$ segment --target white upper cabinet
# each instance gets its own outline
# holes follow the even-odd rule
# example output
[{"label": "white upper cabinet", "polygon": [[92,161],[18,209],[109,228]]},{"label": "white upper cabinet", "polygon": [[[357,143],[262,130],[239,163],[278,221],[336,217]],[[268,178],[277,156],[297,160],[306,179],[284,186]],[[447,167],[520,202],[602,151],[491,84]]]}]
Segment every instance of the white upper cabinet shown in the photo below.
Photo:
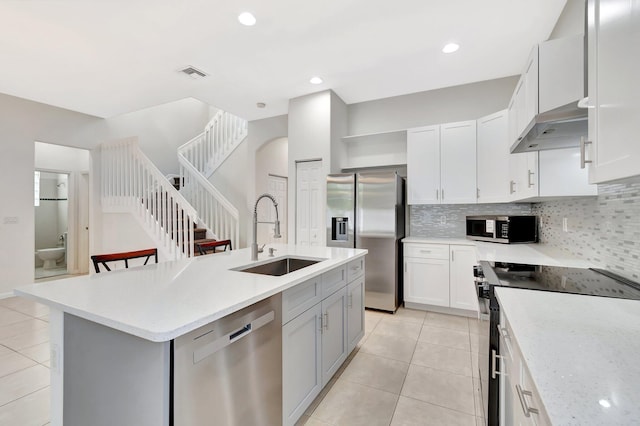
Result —
[{"label": "white upper cabinet", "polygon": [[462,122],[450,123],[441,125],[441,189],[440,200],[442,204],[467,204],[476,203],[477,199],[476,168],[476,120]]},{"label": "white upper cabinet", "polygon": [[477,190],[476,181],[476,120],[411,129],[407,132],[407,170],[408,204],[445,204],[476,203]]},{"label": "white upper cabinet", "polygon": [[477,120],[477,169],[478,203],[496,203],[509,201],[510,195],[510,188],[509,184],[510,178],[508,164],[510,158],[508,140],[508,110],[504,110]]},{"label": "white upper cabinet", "polygon": [[440,125],[411,129],[407,133],[407,182],[408,204],[436,204],[440,203]]},{"label": "white upper cabinet", "polygon": [[588,183],[588,175],[587,170],[579,168],[580,160],[580,152],[578,148],[566,148],[557,150],[543,151],[539,151],[539,191],[540,197],[583,196],[588,196],[597,195],[597,185],[592,185]]},{"label": "white upper cabinet", "polygon": [[601,0],[589,0],[587,13],[588,25],[588,69],[589,123],[589,144],[586,148],[586,159],[589,163],[589,174],[590,182],[597,183],[634,176],[640,174],[640,86],[637,81],[640,75],[640,1]]}]

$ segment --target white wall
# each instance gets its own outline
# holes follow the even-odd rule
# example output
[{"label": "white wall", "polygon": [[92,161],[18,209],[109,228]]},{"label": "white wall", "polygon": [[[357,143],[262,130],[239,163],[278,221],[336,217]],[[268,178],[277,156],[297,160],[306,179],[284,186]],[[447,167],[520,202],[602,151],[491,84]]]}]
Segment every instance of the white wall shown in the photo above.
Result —
[{"label": "white wall", "polygon": [[[288,177],[288,138],[277,138],[264,144],[256,151],[255,184],[255,192],[257,195],[268,192],[268,183],[269,175],[274,175],[284,177]],[[273,225],[267,224],[258,224],[258,242],[267,242],[273,233],[272,231]],[[259,220],[266,216],[265,210],[274,208],[266,201],[262,201],[258,208]],[[278,241],[283,243],[287,242],[285,238],[287,233],[284,228],[286,224],[282,223],[282,232],[283,240]],[[279,206],[279,209],[288,209],[288,206]]]},{"label": "white wall", "polygon": [[549,38],[550,39],[555,39],[580,34],[584,34],[585,18],[585,0],[568,0]]},{"label": "white wall", "polygon": [[[34,141],[88,149],[92,149],[102,142],[130,136],[138,136],[142,150],[167,174],[178,171],[176,148],[201,132],[210,116],[210,107],[196,100],[188,99],[115,118],[103,119],[7,95],[0,94],[0,181],[12,183],[1,187],[0,197],[11,202],[0,203],[0,270],[4,271],[0,278],[0,296],[9,294],[14,287],[33,282],[34,229],[33,174],[35,163]],[[17,217],[17,223],[4,223],[13,219]]]},{"label": "white wall", "polygon": [[257,196],[255,186],[257,164],[256,163],[256,152],[263,144],[278,138],[286,137],[288,133],[288,117],[284,115],[249,122],[247,139],[233,152],[217,171],[209,179],[239,210],[240,230],[240,246],[233,249],[247,247],[251,237],[252,227],[252,217],[253,207]]},{"label": "white wall", "polygon": [[[325,91],[289,100],[289,154],[288,158],[289,168],[288,194],[289,198],[288,219],[288,235],[291,242],[296,241],[295,223],[296,201],[296,163],[300,161],[317,160],[322,160],[323,174],[330,174],[331,152],[331,91]],[[324,188],[321,197],[325,199]],[[320,217],[325,217],[324,210]]]},{"label": "white wall", "polygon": [[506,108],[513,92],[519,76],[514,76],[418,93],[348,105],[348,135],[354,135],[403,129],[436,124],[476,119]]}]

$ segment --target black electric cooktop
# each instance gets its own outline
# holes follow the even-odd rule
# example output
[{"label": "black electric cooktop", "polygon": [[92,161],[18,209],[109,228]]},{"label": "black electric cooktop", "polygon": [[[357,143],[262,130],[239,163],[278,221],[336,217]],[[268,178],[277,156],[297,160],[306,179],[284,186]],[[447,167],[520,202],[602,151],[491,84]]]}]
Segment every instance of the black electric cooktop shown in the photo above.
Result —
[{"label": "black electric cooktop", "polygon": [[[605,270],[597,269],[562,267],[539,265],[531,265],[495,262],[497,263],[490,265],[496,277],[491,276],[485,273],[488,283],[495,286],[506,286],[510,287],[597,296],[640,300],[640,284]],[[495,277],[500,281],[495,283]]]}]

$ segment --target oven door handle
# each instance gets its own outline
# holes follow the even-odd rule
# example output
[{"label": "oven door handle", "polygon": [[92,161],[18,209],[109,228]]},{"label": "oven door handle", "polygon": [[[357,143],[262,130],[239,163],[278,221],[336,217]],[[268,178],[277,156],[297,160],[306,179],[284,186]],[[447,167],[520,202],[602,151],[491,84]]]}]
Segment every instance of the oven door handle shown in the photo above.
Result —
[{"label": "oven door handle", "polygon": [[495,349],[491,349],[491,378],[495,380],[497,375],[503,374],[503,373],[497,370],[497,359],[500,358],[505,358],[502,356],[497,354]]}]

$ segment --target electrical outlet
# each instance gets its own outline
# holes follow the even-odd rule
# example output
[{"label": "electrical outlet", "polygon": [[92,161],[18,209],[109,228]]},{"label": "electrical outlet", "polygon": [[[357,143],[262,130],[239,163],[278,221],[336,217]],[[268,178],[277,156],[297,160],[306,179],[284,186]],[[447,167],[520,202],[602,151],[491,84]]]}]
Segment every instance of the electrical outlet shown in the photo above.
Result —
[{"label": "electrical outlet", "polygon": [[442,215],[440,219],[440,224],[442,225],[446,225],[446,216],[444,215]]},{"label": "electrical outlet", "polygon": [[6,216],[8,217],[4,217],[3,223],[6,224],[18,224],[19,220],[18,217],[10,216],[12,217]]},{"label": "electrical outlet", "polygon": [[562,227],[564,232],[568,232],[568,218],[564,217],[562,221]]}]

